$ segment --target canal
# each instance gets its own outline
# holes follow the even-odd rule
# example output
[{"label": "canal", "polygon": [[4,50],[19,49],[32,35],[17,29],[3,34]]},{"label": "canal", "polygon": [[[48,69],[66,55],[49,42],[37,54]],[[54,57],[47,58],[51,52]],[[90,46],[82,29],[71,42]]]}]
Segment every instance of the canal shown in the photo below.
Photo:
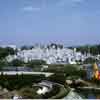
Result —
[{"label": "canal", "polygon": [[[65,97],[63,98],[66,99],[100,99],[100,91],[95,91],[93,90],[89,91],[91,90],[86,90],[82,91],[84,90],[74,89],[76,90],[70,91],[70,93]],[[92,65],[89,65],[85,67],[87,72],[86,80],[91,80],[93,75],[93,69]],[[100,71],[100,64],[98,64],[98,67]]]},{"label": "canal", "polygon": [[100,92],[90,91],[81,91],[75,90],[75,92],[79,94],[83,99],[100,99]]},{"label": "canal", "polygon": [[69,100],[74,99],[100,99],[100,92],[88,91],[82,91],[76,90],[72,90],[68,93],[69,94],[62,99],[71,99]]},{"label": "canal", "polygon": [[[88,90],[90,91],[87,90],[83,91],[76,89],[78,90],[73,91],[78,94],[84,99],[100,99],[100,91],[96,91],[90,90],[92,91]],[[87,74],[86,78],[87,80],[91,80],[93,75],[93,66],[92,65],[88,65],[87,67],[86,65]],[[100,71],[100,64],[97,64],[99,69]]]}]

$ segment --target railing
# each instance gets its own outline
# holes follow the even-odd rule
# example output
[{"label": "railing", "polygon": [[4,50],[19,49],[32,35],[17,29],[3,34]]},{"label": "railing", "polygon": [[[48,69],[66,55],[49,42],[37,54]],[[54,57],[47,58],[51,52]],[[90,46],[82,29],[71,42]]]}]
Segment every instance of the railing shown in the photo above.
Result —
[{"label": "railing", "polygon": [[37,75],[46,75],[44,76],[48,77],[54,74],[55,73],[43,72],[30,72],[18,71],[2,71],[4,72],[0,72],[0,75],[22,75],[20,74],[27,75],[34,75],[32,74]]}]

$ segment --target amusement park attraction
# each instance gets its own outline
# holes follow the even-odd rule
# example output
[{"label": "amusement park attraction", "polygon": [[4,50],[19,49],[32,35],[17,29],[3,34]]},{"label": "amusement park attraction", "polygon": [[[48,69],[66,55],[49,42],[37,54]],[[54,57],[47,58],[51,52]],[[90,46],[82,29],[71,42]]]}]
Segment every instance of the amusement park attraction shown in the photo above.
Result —
[{"label": "amusement park attraction", "polygon": [[97,80],[100,80],[100,71],[97,64],[95,62],[93,65],[93,78]]}]

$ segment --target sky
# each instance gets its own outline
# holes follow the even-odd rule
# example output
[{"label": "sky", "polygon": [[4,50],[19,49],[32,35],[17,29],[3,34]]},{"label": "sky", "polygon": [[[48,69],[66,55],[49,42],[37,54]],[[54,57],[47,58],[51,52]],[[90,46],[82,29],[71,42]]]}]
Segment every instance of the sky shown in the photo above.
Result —
[{"label": "sky", "polygon": [[93,44],[100,43],[100,0],[0,0],[0,44],[5,44],[26,45],[24,44],[29,45],[36,43],[40,43],[45,44],[53,42],[58,43],[64,44],[69,46],[74,45]]}]

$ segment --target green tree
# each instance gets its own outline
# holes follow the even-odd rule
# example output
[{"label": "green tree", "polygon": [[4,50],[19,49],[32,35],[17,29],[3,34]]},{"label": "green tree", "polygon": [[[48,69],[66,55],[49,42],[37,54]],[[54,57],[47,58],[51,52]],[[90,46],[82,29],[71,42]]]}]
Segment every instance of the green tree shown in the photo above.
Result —
[{"label": "green tree", "polygon": [[15,54],[15,50],[12,48],[8,47],[4,48],[0,47],[0,59],[4,59],[6,56],[10,55],[14,55]]},{"label": "green tree", "polygon": [[37,99],[35,98],[37,95],[36,90],[33,89],[33,88],[25,87],[27,88],[22,88],[19,93],[20,97],[21,95],[23,99]]},{"label": "green tree", "polygon": [[33,46],[27,46],[25,45],[21,47],[21,50],[29,50],[35,47]]},{"label": "green tree", "polygon": [[90,57],[86,59],[85,60],[83,63],[87,64],[91,63],[90,64],[95,62],[97,61],[93,58]]},{"label": "green tree", "polygon": [[76,72],[80,70],[78,68],[80,67],[77,65],[73,65],[67,64],[69,65],[65,65],[64,68],[64,72],[69,75],[78,74]]},{"label": "green tree", "polygon": [[0,69],[1,71],[3,67],[8,65],[7,61],[5,60],[0,60]]},{"label": "green tree", "polygon": [[46,64],[47,63],[43,60],[31,60],[33,61],[29,61],[27,64],[28,67],[34,67],[38,65],[38,66],[41,65]]},{"label": "green tree", "polygon": [[49,80],[57,83],[64,84],[66,79],[66,77],[64,73],[55,73],[55,74],[50,76],[48,79]]},{"label": "green tree", "polygon": [[24,64],[24,62],[18,59],[13,59],[15,60],[11,61],[9,65],[14,66],[23,66]]}]

